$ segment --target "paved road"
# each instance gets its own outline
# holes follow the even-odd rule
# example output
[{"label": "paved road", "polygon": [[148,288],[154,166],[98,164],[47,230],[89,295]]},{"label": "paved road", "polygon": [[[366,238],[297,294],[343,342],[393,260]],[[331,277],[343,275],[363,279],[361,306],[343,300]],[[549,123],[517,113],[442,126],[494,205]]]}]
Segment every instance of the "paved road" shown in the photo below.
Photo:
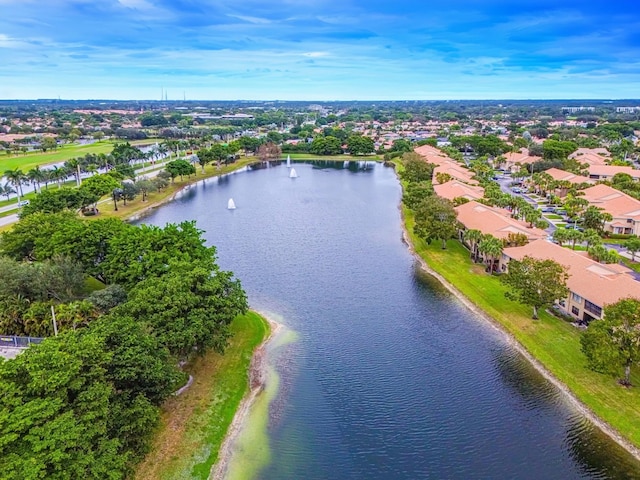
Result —
[{"label": "paved road", "polygon": [[[538,205],[536,201],[525,194],[513,192],[513,191],[509,185],[514,181],[510,176],[503,176],[499,178],[498,177],[497,182],[500,186],[501,190],[505,193],[515,196],[524,198],[526,201],[537,209]],[[556,227],[550,219],[544,218],[549,225],[545,230],[549,235],[553,235],[556,229]]]},{"label": "paved road", "polygon": [[[161,162],[145,167],[136,170],[137,178],[151,178],[156,177],[168,161],[164,162]],[[0,227],[17,221],[18,217],[17,213],[15,214],[4,217],[0,217]],[[15,199],[16,203],[0,207],[0,213],[2,213],[18,209],[17,199]],[[23,185],[23,193],[29,193],[34,190],[32,185]],[[83,178],[88,178],[92,174],[84,173],[80,176]]]}]

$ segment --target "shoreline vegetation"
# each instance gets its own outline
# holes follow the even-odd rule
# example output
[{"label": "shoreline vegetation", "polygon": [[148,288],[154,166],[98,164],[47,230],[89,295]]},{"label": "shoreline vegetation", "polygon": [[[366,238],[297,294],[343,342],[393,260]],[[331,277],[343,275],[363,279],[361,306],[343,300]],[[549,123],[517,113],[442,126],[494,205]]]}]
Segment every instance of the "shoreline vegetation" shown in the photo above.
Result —
[{"label": "shoreline vegetation", "polygon": [[279,327],[255,311],[251,311],[244,315],[238,316],[231,325],[232,336],[223,355],[211,351],[202,357],[196,358],[186,366],[185,371],[194,377],[193,385],[179,396],[168,399],[162,407],[161,421],[150,451],[139,465],[133,478],[139,480],[209,479],[213,468],[223,473],[230,455],[230,448],[249,409],[263,388],[264,377],[263,354],[266,343]]},{"label": "shoreline vegetation", "polygon": [[[640,391],[636,388],[623,388],[612,378],[587,369],[586,360],[580,349],[580,333],[576,328],[546,312],[540,312],[540,320],[531,320],[530,308],[504,298],[505,287],[497,277],[486,274],[483,267],[472,262],[466,249],[456,240],[447,240],[447,249],[443,250],[439,242],[428,244],[413,232],[414,221],[413,212],[401,203],[400,207],[403,229],[403,239],[420,264],[423,270],[438,280],[444,287],[467,307],[504,336],[508,343],[521,353],[541,375],[557,387],[577,410],[638,460],[640,460],[640,411],[637,407],[640,403]],[[632,378],[633,384],[640,385],[640,377],[636,374]]]}]

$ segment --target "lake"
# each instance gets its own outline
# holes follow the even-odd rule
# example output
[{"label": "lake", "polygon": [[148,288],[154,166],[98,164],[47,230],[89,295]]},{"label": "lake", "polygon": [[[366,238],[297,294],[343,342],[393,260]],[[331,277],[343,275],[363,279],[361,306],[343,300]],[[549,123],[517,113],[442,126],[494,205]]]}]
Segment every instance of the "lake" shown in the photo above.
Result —
[{"label": "lake", "polygon": [[[640,466],[630,455],[592,425],[567,403],[566,398],[539,374],[499,334],[460,303],[420,269],[402,239],[402,223],[399,208],[401,189],[393,169],[379,164],[318,162],[293,164],[299,178],[291,179],[286,165],[271,165],[201,182],[184,191],[176,200],[150,213],[142,222],[159,225],[195,219],[210,245],[216,245],[221,268],[233,271],[241,280],[253,308],[277,317],[298,336],[296,342],[270,351],[269,360],[281,378],[278,392],[270,407],[268,433],[270,448],[269,464],[256,475],[261,479],[509,479],[640,478]],[[233,198],[237,209],[227,210],[228,199]]]}]

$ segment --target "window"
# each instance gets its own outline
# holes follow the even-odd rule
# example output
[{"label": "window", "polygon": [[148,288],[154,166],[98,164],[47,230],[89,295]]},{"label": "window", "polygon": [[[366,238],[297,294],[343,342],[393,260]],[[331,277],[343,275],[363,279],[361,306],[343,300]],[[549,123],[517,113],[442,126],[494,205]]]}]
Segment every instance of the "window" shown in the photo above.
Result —
[{"label": "window", "polygon": [[571,310],[573,315],[578,316],[579,316],[579,309],[576,307],[574,306],[573,305]]},{"label": "window", "polygon": [[572,292],[572,300],[576,303],[581,304],[583,299],[578,295]]},{"label": "window", "polygon": [[588,301],[585,301],[585,307],[584,305],[585,310],[590,312],[597,316],[598,317],[600,317],[602,313],[602,308]]}]

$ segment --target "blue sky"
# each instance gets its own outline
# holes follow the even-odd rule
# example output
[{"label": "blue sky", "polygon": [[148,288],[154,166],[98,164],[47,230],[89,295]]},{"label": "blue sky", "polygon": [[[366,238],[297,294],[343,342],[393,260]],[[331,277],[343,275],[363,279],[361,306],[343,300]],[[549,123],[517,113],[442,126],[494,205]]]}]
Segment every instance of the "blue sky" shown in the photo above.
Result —
[{"label": "blue sky", "polygon": [[0,99],[65,98],[159,99],[163,88],[174,99],[246,99],[313,100],[631,98],[640,98],[640,4],[635,1],[465,0],[452,1],[308,0],[0,0]]}]

